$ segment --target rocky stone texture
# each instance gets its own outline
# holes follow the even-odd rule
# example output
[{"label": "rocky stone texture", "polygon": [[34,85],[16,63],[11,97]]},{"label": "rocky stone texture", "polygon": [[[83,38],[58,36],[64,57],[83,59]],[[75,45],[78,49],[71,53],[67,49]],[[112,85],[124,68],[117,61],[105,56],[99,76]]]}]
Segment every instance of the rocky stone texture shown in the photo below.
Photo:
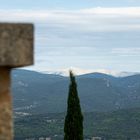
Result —
[{"label": "rocky stone texture", "polygon": [[0,66],[16,67],[24,66],[33,64],[33,25],[31,24],[9,24],[1,23],[0,26]]},{"label": "rocky stone texture", "polygon": [[12,140],[13,138],[12,125],[13,127],[12,120],[12,106],[10,92],[10,69],[6,68],[0,68],[0,140]]},{"label": "rocky stone texture", "polygon": [[33,25],[31,24],[13,24],[1,23],[0,26],[0,140],[13,140],[13,129],[12,110],[12,101],[10,93],[10,74],[11,68],[25,66],[33,64]]}]

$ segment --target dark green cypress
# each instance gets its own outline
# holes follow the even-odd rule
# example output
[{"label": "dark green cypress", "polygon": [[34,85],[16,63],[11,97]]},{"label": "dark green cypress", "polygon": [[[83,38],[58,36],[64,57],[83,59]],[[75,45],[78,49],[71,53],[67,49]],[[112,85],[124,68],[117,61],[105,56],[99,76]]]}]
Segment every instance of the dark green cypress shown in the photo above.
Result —
[{"label": "dark green cypress", "polygon": [[78,95],[77,86],[76,82],[75,77],[72,71],[70,71],[70,82],[69,91],[68,100],[67,105],[68,103],[66,118],[65,117],[64,133],[64,140],[83,140],[83,116],[81,111],[80,102]]}]

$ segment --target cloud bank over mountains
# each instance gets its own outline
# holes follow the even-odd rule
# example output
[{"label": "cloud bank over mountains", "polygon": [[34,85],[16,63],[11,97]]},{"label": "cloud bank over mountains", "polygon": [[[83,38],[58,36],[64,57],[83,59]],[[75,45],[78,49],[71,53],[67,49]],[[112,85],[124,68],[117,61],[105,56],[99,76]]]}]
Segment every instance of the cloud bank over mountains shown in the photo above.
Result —
[{"label": "cloud bank over mountains", "polygon": [[[111,8],[106,8],[98,7],[96,8],[83,9],[75,10],[26,10],[22,9],[16,10],[0,10],[0,15],[1,21],[5,21],[24,22],[33,22],[36,24],[44,24],[55,27],[56,28],[66,28],[71,26],[73,29],[73,25],[75,25],[77,30],[79,29],[82,31],[112,31],[135,30],[140,29],[139,21],[140,13],[140,7],[131,7]],[[81,28],[85,26],[88,28]],[[116,27],[118,28],[113,28]]]},{"label": "cloud bank over mountains", "polygon": [[36,48],[35,50],[36,64],[32,69],[36,70],[39,68],[44,71],[46,69],[57,69],[66,68],[71,66],[83,68],[98,69],[113,69],[121,71],[123,70],[134,71],[138,71],[140,68],[139,64],[140,54],[139,44],[140,44],[139,38],[140,36],[140,7],[94,7],[92,8],[86,8],[74,10],[63,9],[49,10],[44,10],[34,9],[30,10],[24,9],[14,10],[6,9],[0,10],[0,20],[4,22],[31,22],[35,23],[35,44]]}]

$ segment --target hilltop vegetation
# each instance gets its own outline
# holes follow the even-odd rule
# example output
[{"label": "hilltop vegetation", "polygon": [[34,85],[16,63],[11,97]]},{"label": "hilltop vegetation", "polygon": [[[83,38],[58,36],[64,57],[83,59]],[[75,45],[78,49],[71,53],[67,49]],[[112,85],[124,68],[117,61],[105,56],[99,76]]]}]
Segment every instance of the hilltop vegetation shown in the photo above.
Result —
[{"label": "hilltop vegetation", "polygon": [[[99,113],[95,112],[91,113],[85,113],[84,116],[84,135],[86,138],[90,138],[94,136],[99,136],[107,139],[108,140],[126,140],[129,138],[133,139],[132,138],[137,140],[140,136],[139,129],[140,131],[140,109],[130,109],[126,110],[120,110],[113,112],[105,112]],[[34,115],[18,118],[15,119],[15,135],[17,139],[22,138],[28,138],[39,137],[44,136],[53,137],[53,139],[63,139],[63,133],[64,119],[65,113],[60,113],[58,114],[52,114]]]}]

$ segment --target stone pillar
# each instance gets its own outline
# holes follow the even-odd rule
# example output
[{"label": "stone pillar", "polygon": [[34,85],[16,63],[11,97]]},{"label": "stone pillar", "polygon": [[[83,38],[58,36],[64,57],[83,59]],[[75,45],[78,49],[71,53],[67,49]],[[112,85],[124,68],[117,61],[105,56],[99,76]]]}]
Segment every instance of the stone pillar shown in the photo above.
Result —
[{"label": "stone pillar", "polygon": [[13,137],[12,126],[12,112],[10,90],[10,69],[0,67],[0,140],[6,140],[4,139],[8,140],[8,139]]},{"label": "stone pillar", "polygon": [[1,23],[0,26],[0,140],[13,140],[13,122],[12,117],[13,119],[12,106],[12,98],[10,92],[10,73],[12,68],[13,68],[30,65],[33,64],[33,25],[31,24],[17,24]]}]

